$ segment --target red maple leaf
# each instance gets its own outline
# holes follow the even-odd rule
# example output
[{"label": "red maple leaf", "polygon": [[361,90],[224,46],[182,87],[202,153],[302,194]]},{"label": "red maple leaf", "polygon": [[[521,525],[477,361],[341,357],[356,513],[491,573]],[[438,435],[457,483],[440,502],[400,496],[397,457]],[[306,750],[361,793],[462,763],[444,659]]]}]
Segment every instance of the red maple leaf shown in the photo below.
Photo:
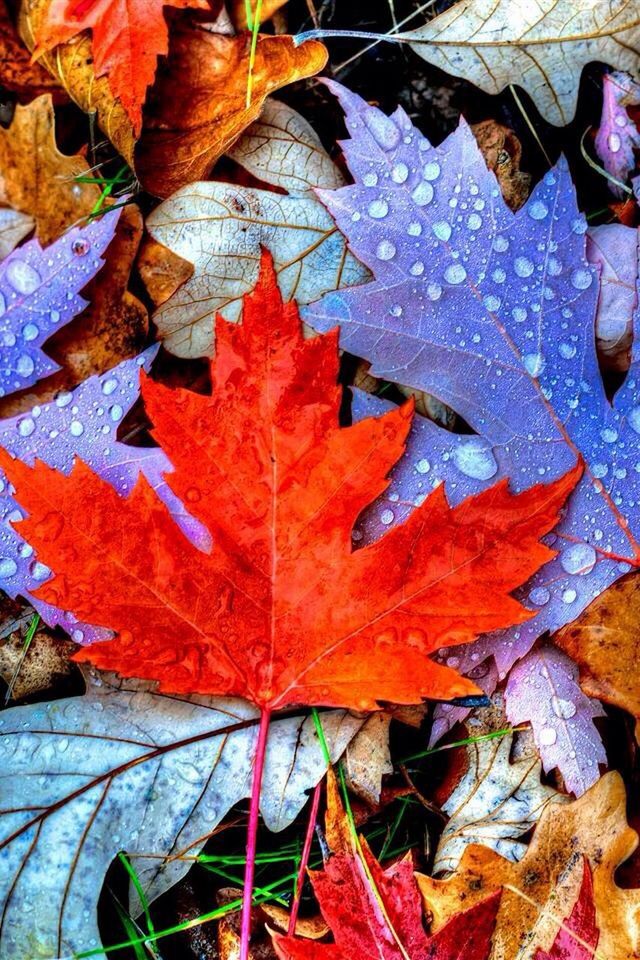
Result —
[{"label": "red maple leaf", "polygon": [[96,77],[107,76],[112,93],[121,101],[131,120],[136,134],[140,133],[142,105],[145,99],[147,87],[153,82],[158,56],[168,52],[168,29],[163,10],[164,6],[210,10],[209,0],[51,0],[36,31],[36,45],[35,56],[69,40],[85,30],[92,30],[92,48]]},{"label": "red maple leaf", "polygon": [[599,931],[596,921],[596,911],[594,901],[593,880],[588,860],[585,858],[583,862],[583,877],[578,898],[569,917],[563,922],[550,950],[547,952],[539,948],[535,955],[535,960],[593,960],[599,939]]},{"label": "red maple leaf", "polygon": [[423,926],[421,900],[409,855],[384,871],[362,838],[356,843],[341,805],[334,776],[330,770],[327,780],[327,839],[331,852],[322,872],[310,871],[311,881],[324,918],[333,934],[334,943],[330,944],[288,936],[272,935],[279,960],[348,960],[377,957],[381,960],[485,960],[489,956],[492,936],[500,901],[500,893],[496,893],[470,909],[457,914],[433,936],[427,936]]},{"label": "red maple leaf", "polygon": [[143,393],[155,437],[175,468],[166,481],[211,536],[211,552],[202,552],[185,537],[143,476],[126,499],[79,460],[68,476],[38,461],[32,468],[4,453],[0,460],[28,516],[18,530],[56,575],[38,590],[39,598],[116,632],[113,639],[84,648],[76,658],[120,674],[159,681],[161,691],[243,696],[267,711],[297,704],[375,709],[379,700],[412,704],[424,697],[447,698],[477,692],[472,683],[428,656],[443,646],[471,641],[480,633],[523,621],[532,614],[509,594],[555,554],[538,540],[552,528],[580,468],[553,483],[512,496],[505,481],[451,509],[441,486],[379,541],[354,551],[350,536],[359,513],[385,489],[389,471],[402,454],[412,415],[411,403],[348,427],[339,427],[337,332],[304,340],[295,303],[282,304],[271,262],[265,259],[259,284],[245,300],[242,324],[217,320],[217,355],[212,364],[213,395],[205,396],[143,379]]},{"label": "red maple leaf", "polygon": [[386,488],[388,472],[402,454],[412,415],[411,404],[345,428],[338,426],[340,396],[336,332],[304,341],[295,304],[282,304],[271,263],[265,262],[258,286],[245,300],[242,324],[217,320],[217,355],[212,365],[212,397],[143,380],[143,393],[156,438],[174,466],[167,483],[211,535],[213,549],[203,553],[184,536],[143,476],[126,499],[79,461],[68,477],[38,461],[32,468],[3,454],[2,463],[28,516],[18,530],[57,575],[38,590],[39,598],[116,632],[114,639],[83,649],[77,658],[123,675],[158,680],[164,692],[240,695],[269,710],[297,704],[374,709],[378,699],[411,704],[426,696],[445,698],[477,691],[471,682],[428,657],[440,647],[470,641],[479,633],[527,620],[532,614],[509,595],[554,554],[538,540],[551,529],[578,473],[513,496],[505,481],[451,509],[440,486],[409,517],[377,542],[354,551],[350,534],[360,512]]}]

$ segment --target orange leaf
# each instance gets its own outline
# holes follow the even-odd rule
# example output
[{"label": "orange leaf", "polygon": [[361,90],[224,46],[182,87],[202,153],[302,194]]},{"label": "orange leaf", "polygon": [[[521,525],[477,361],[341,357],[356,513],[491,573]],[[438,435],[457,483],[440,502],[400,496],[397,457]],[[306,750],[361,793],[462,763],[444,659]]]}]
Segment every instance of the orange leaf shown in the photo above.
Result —
[{"label": "orange leaf", "polygon": [[337,331],[305,341],[295,303],[282,304],[271,261],[265,258],[256,291],[245,298],[242,325],[217,320],[217,355],[212,364],[213,396],[205,396],[144,380],[143,393],[156,438],[174,466],[167,482],[211,536],[211,552],[199,551],[179,530],[143,477],[126,500],[80,461],[68,477],[39,462],[32,469],[3,453],[0,460],[28,514],[19,531],[57,575],[39,590],[39,597],[86,620],[116,630],[116,638],[82,649],[77,658],[121,674],[159,681],[161,691],[244,696],[267,711],[298,703],[374,709],[378,699],[407,704],[425,697],[449,698],[477,691],[472,682],[428,657],[437,648],[471,641],[477,634],[527,620],[532,614],[509,595],[554,554],[538,540],[555,525],[561,506],[580,475],[580,467],[553,483],[512,496],[505,481],[451,509],[440,486],[405,520],[377,542],[354,551],[350,533],[361,511],[386,488],[388,473],[402,454],[412,415],[411,403],[343,429],[339,424]]},{"label": "orange leaf", "polygon": [[107,76],[113,93],[123,104],[137,132],[141,126],[141,107],[144,102],[147,88],[153,81],[158,56],[168,52],[168,31],[164,16],[164,6],[210,10],[208,0],[51,0],[44,17],[37,27],[35,57],[89,29],[93,32],[92,47],[96,77]]}]

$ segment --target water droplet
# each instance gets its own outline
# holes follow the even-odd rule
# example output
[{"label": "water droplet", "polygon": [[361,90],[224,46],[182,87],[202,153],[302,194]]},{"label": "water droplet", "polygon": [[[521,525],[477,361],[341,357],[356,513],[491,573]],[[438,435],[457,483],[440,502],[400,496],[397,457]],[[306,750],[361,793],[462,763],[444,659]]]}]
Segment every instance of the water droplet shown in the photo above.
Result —
[{"label": "water droplet", "polygon": [[17,564],[12,558],[0,558],[0,577],[12,577],[17,571]]},{"label": "water droplet", "polygon": [[418,206],[424,206],[430,203],[433,198],[434,192],[433,188],[429,182],[425,181],[421,181],[412,192],[411,197],[414,203]]},{"label": "water droplet", "polygon": [[75,642],[80,643],[84,640],[84,630],[76,629],[72,631],[71,637]]},{"label": "water droplet", "polygon": [[110,408],[110,416],[112,421],[117,422],[122,418],[123,414],[123,409],[120,405],[116,404]]},{"label": "water droplet", "polygon": [[22,354],[17,360],[16,367],[18,374],[24,378],[29,377],[34,373],[35,365],[33,358],[26,354]]},{"label": "water droplet", "polygon": [[432,230],[435,236],[440,240],[446,243],[450,238],[452,230],[450,224],[445,221],[437,221],[432,224]]},{"label": "water droplet", "polygon": [[555,730],[551,727],[544,727],[540,730],[539,737],[539,741],[541,745],[548,746],[554,745],[557,739],[557,734]]},{"label": "water droplet", "polygon": [[585,575],[591,572],[595,566],[596,562],[596,552],[593,547],[585,543],[577,543],[570,546],[563,550],[560,556],[560,562],[564,570],[570,574],[578,574]]},{"label": "water droplet", "polygon": [[390,509],[386,509],[381,512],[380,519],[381,523],[385,525],[389,525],[394,522],[395,516],[394,512]]},{"label": "water droplet", "polygon": [[600,436],[605,443],[614,443],[618,438],[618,433],[616,429],[610,428],[603,428],[600,432]]},{"label": "water droplet", "polygon": [[72,436],[79,437],[83,434],[84,430],[84,426],[81,421],[75,419],[71,421],[69,429]]},{"label": "water droplet", "polygon": [[580,268],[573,272],[571,279],[572,285],[577,289],[584,290],[589,288],[593,280],[591,272],[588,269]]},{"label": "water droplet", "polygon": [[630,410],[628,417],[628,422],[631,427],[636,433],[640,434],[640,407],[635,407]]},{"label": "water droplet", "polygon": [[410,270],[411,275],[415,276],[419,276],[423,274],[425,268],[424,263],[420,261],[416,261],[411,265]]},{"label": "water droplet", "polygon": [[17,427],[19,435],[23,437],[29,437],[35,431],[36,427],[35,421],[30,417],[25,417],[19,421]]},{"label": "water droplet", "polygon": [[403,313],[403,309],[401,305],[395,304],[390,307],[389,311],[390,315],[396,317],[400,317]]},{"label": "water droplet", "polygon": [[553,711],[560,719],[569,719],[575,715],[577,711],[575,704],[568,700],[561,698],[553,694],[551,702]]},{"label": "water droplet", "polygon": [[610,149],[612,153],[617,153],[621,148],[621,138],[619,134],[615,132],[611,132],[608,138],[609,149]]},{"label": "water droplet", "polygon": [[430,462],[423,458],[416,463],[415,468],[417,472],[421,474],[425,474],[429,472],[430,468]]},{"label": "water droplet", "polygon": [[479,230],[482,225],[482,219],[477,213],[473,213],[468,216],[467,222],[467,226],[472,230]]},{"label": "water droplet", "polygon": [[405,163],[399,162],[394,165],[391,172],[391,177],[394,182],[398,184],[404,183],[407,179],[409,175],[409,168]]},{"label": "water droplet", "polygon": [[19,259],[10,262],[6,269],[6,278],[13,288],[19,293],[26,295],[33,293],[39,286],[41,282],[41,278],[38,272],[29,264]]},{"label": "water droplet", "polygon": [[396,247],[390,240],[383,240],[376,246],[376,254],[379,260],[384,261],[388,261],[394,258],[396,254]]},{"label": "water droplet", "polygon": [[22,332],[23,337],[25,341],[32,341],[36,339],[39,334],[39,330],[38,326],[33,323],[28,323],[23,327]]},{"label": "water droplet", "polygon": [[430,282],[427,287],[427,295],[431,301],[435,301],[439,300],[442,295],[442,288],[440,284],[436,282]]},{"label": "water droplet", "polygon": [[519,277],[524,278],[530,277],[534,270],[534,264],[526,257],[521,256],[516,258],[514,265],[514,270]]},{"label": "water droplet", "polygon": [[541,220],[545,219],[548,213],[548,208],[545,203],[539,200],[537,200],[528,205],[528,213],[531,218],[535,220]]},{"label": "water droplet", "polygon": [[60,408],[64,408],[72,401],[73,397],[72,393],[66,391],[62,391],[58,393],[55,399],[56,406]]},{"label": "water droplet", "polygon": [[493,295],[488,295],[484,297],[483,302],[486,309],[490,312],[495,312],[499,310],[501,303],[501,299]]},{"label": "water droplet", "polygon": [[428,181],[435,181],[439,177],[441,170],[439,163],[436,161],[430,161],[423,167],[423,178]]},{"label": "water droplet", "polygon": [[422,233],[422,225],[416,221],[409,223],[407,229],[407,233],[411,236],[420,236]]},{"label": "water droplet", "polygon": [[456,285],[462,283],[466,278],[467,274],[465,268],[459,263],[455,263],[448,266],[445,270],[444,276],[446,281],[451,284]]},{"label": "water droplet", "polygon": [[509,245],[509,241],[506,237],[500,236],[496,236],[493,242],[493,249],[497,252],[504,252],[508,249]]},{"label": "water droplet", "polygon": [[558,351],[564,359],[572,359],[576,354],[576,348],[573,344],[565,343],[561,343],[558,348]]},{"label": "water droplet", "polygon": [[59,311],[55,310],[51,310],[49,315],[52,323],[58,323],[60,319],[60,315]]},{"label": "water droplet", "polygon": [[564,603],[569,604],[573,603],[578,595],[575,590],[571,588],[568,588],[563,591],[562,595],[562,599]]},{"label": "water droplet", "polygon": [[383,219],[388,213],[389,208],[387,202],[381,198],[370,203],[368,207],[368,212],[371,217],[375,219]]},{"label": "water droplet", "polygon": [[498,470],[498,465],[490,448],[479,438],[473,438],[469,440],[459,444],[454,449],[452,458],[455,465],[464,475],[474,479],[487,480],[494,476]]},{"label": "water droplet", "polygon": [[71,248],[74,255],[79,256],[85,256],[89,251],[91,246],[88,240],[82,237],[75,239],[72,243]]},{"label": "water droplet", "polygon": [[523,356],[523,364],[528,373],[533,377],[538,377],[543,372],[545,365],[545,361],[543,355],[539,353],[531,353]]},{"label": "water droplet", "polygon": [[51,570],[44,564],[38,561],[35,561],[31,564],[30,571],[35,580],[41,582],[47,580],[51,575]]},{"label": "water droplet", "polygon": [[537,587],[530,591],[528,598],[530,602],[538,606],[544,606],[550,600],[550,594],[549,590],[543,587]]},{"label": "water droplet", "polygon": [[363,177],[363,184],[367,187],[373,187],[377,185],[378,181],[378,177],[376,173],[372,172],[366,172]]}]

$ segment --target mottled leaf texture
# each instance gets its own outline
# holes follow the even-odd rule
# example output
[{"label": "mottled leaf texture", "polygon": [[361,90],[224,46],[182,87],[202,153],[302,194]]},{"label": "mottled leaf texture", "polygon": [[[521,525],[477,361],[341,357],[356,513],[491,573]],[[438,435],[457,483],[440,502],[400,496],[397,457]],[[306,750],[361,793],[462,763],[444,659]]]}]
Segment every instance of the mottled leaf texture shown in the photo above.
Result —
[{"label": "mottled leaf texture", "polygon": [[552,798],[556,803],[564,799],[555,790],[541,783],[541,764],[536,754],[524,755],[511,762],[513,736],[482,740],[484,735],[506,727],[501,695],[495,695],[493,708],[476,711],[466,722],[468,737],[477,739],[466,746],[467,769],[441,808],[449,818],[441,835],[433,865],[433,874],[449,873],[455,870],[466,846],[475,842],[487,845],[507,859],[517,861],[523,857],[527,848],[522,838],[536,824],[546,805]]},{"label": "mottled leaf texture", "polygon": [[153,211],[146,223],[153,238],[194,265],[193,275],[153,316],[166,349],[180,357],[195,357],[213,354],[214,317],[218,312],[232,321],[239,317],[242,298],[254,285],[258,275],[261,248],[267,248],[273,256],[282,295],[307,304],[328,291],[365,281],[370,274],[348,251],[344,238],[312,190],[316,187],[335,188],[345,181],[305,119],[287,105],[268,99],[259,121],[250,126],[229,155],[254,176],[288,194],[214,181],[195,184],[180,190]]},{"label": "mottled leaf texture", "polygon": [[636,74],[640,63],[638,49],[640,26],[636,5],[628,0],[549,0],[531,3],[526,0],[461,0],[419,29],[400,35],[409,40],[414,51],[424,59],[447,72],[471,82],[489,93],[497,94],[512,83],[524,88],[544,117],[551,123],[565,125],[574,117],[582,68],[592,61],[601,61]]},{"label": "mottled leaf texture", "polygon": [[[130,857],[147,898],[153,901],[185,874],[212,831],[232,806],[250,795],[252,762],[257,734],[257,711],[243,700],[165,697],[136,681],[120,683],[112,677],[91,674],[85,696],[9,709],[0,714],[3,774],[0,785],[0,954],[4,960],[59,957],[98,948],[97,957],[102,959],[96,906],[109,863],[124,849]],[[296,817],[307,799],[307,792],[323,775],[327,767],[310,717],[291,717],[271,723],[260,809],[268,828],[280,831]],[[362,722],[342,711],[323,714],[323,724],[332,758],[337,759]],[[136,892],[132,887],[130,908],[134,916],[141,911]],[[112,930],[106,946],[120,937]]]},{"label": "mottled leaf texture", "polygon": [[[170,466],[164,453],[156,448],[130,446],[117,439],[117,431],[124,417],[139,396],[139,372],[141,367],[149,368],[157,349],[152,348],[140,357],[125,361],[103,375],[91,377],[73,391],[61,391],[55,400],[0,423],[0,445],[29,464],[38,459],[65,473],[71,469],[75,455],[79,457],[123,495],[130,492],[141,472],[150,484],[170,507],[174,516],[195,539],[200,529],[167,486],[162,474]],[[47,623],[62,626],[77,643],[84,643],[106,635],[104,631],[80,622],[68,610],[58,608],[32,596],[32,592],[51,576],[51,571],[11,525],[22,514],[4,478],[0,472],[0,587],[11,596],[26,595]]]},{"label": "mottled leaf texture", "polygon": [[142,107],[148,86],[153,82],[158,56],[168,52],[168,29],[164,16],[164,6],[210,10],[206,0],[109,0],[92,0],[79,5],[71,0],[51,0],[36,35],[36,54],[47,51],[87,30],[92,30],[92,50],[96,77],[106,76],[112,91],[126,109],[136,131],[140,132]]},{"label": "mottled leaf texture", "polygon": [[621,184],[626,184],[629,176],[635,167],[635,151],[640,149],[640,133],[627,111],[627,107],[640,105],[640,85],[627,74],[617,71],[605,75],[603,79],[603,104],[600,126],[595,139],[596,150],[607,172],[620,183],[610,183],[610,188],[615,195],[622,198],[626,195]]},{"label": "mottled leaf texture", "polygon": [[[598,275],[585,256],[586,222],[576,207],[574,191],[565,162],[548,172],[523,208],[514,214],[507,208],[467,126],[463,124],[438,148],[431,147],[400,109],[390,118],[339,86],[331,85],[344,106],[351,139],[342,145],[356,184],[319,193],[348,239],[351,249],[375,273],[375,282],[330,294],[303,311],[303,318],[320,330],[341,326],[341,346],[372,362],[372,373],[432,393],[458,411],[478,435],[453,436],[425,427],[438,440],[433,452],[418,459],[408,488],[394,487],[399,507],[368,514],[367,524],[391,524],[410,509],[410,502],[444,478],[454,502],[505,475],[517,489],[563,472],[579,452],[586,462],[585,474],[557,531],[559,555],[529,583],[522,596],[539,615],[530,623],[475,645],[475,663],[494,653],[502,675],[545,629],[555,630],[570,620],[640,557],[640,473],[637,469],[640,422],[640,390],[636,349],[627,378],[611,403],[605,393],[595,352],[594,320],[598,298]],[[469,655],[463,668],[475,665]]]},{"label": "mottled leaf texture", "polygon": [[550,530],[581,469],[577,466],[558,481],[512,496],[505,481],[452,510],[440,486],[408,520],[368,547],[353,551],[350,532],[361,510],[384,489],[387,473],[402,453],[411,418],[410,405],[347,428],[340,428],[337,333],[304,341],[295,303],[282,304],[272,263],[267,255],[256,291],[245,299],[241,325],[217,319],[217,352],[212,367],[213,396],[205,396],[143,380],[143,393],[155,437],[175,469],[166,475],[168,486],[212,536],[211,552],[201,551],[178,530],[169,512],[142,476],[126,500],[79,460],[68,477],[39,462],[32,469],[3,452],[1,461],[28,516],[19,531],[57,576],[37,591],[39,598],[114,631],[116,638],[83,649],[78,658],[125,675],[158,680],[164,692],[242,695],[266,710],[299,703],[374,709],[378,699],[407,704],[428,696],[446,699],[476,690],[472,683],[428,657],[436,648],[469,640],[479,632],[531,616],[509,593],[551,556],[538,539]]},{"label": "mottled leaf texture", "polygon": [[73,228],[44,250],[36,238],[9,254],[0,265],[0,335],[2,339],[0,350],[0,396],[27,387],[60,368],[41,349],[46,340],[62,325],[68,322],[87,305],[78,293],[104,264],[102,256],[113,236],[119,214],[108,214],[84,227]]},{"label": "mottled leaf texture", "polygon": [[638,837],[626,822],[626,800],[624,783],[618,773],[608,773],[581,798],[558,809],[553,802],[547,805],[523,859],[518,864],[507,861],[488,848],[474,845],[467,847],[457,871],[444,881],[418,875],[418,880],[428,913],[433,914],[436,931],[459,912],[461,903],[469,907],[482,901],[492,892],[503,890],[493,941],[491,960],[534,960],[537,948],[549,952],[557,938],[561,923],[567,924],[579,896],[584,875],[583,860],[588,860],[593,876],[593,891],[599,940],[596,957],[612,960],[635,960],[640,949],[640,889],[622,889],[615,881],[615,870],[637,849]]},{"label": "mottled leaf texture", "polygon": [[383,871],[363,839],[356,843],[339,800],[335,778],[330,770],[327,781],[327,840],[331,853],[322,872],[311,871],[311,880],[324,917],[333,935],[334,943],[328,944],[313,940],[273,935],[274,943],[279,960],[348,960],[358,957],[386,960],[487,960],[501,894],[495,893],[471,909],[462,911],[430,938],[423,928],[421,904],[410,855]]},{"label": "mottled leaf texture", "polygon": [[599,932],[596,924],[595,909],[593,898],[593,880],[588,861],[584,859],[583,877],[578,898],[571,913],[559,931],[551,948],[548,952],[541,949],[536,950],[535,960],[591,960],[595,956],[599,937]]}]

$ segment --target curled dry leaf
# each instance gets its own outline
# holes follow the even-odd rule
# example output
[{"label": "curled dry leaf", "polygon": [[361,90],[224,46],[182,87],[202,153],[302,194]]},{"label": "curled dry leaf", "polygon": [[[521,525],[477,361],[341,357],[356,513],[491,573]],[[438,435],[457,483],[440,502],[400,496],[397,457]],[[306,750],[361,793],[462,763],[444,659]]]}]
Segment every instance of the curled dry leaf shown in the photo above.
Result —
[{"label": "curled dry leaf", "polygon": [[[228,319],[238,319],[242,297],[255,284],[262,247],[271,251],[283,296],[296,298],[299,303],[309,303],[325,292],[364,281],[370,274],[349,252],[344,238],[312,189],[318,186],[336,187],[344,183],[341,175],[324,150],[315,132],[301,116],[284,104],[268,99],[261,117],[231,151],[230,155],[263,181],[281,189],[294,191],[290,196],[223,183],[202,183],[180,190],[151,214],[146,223],[153,239],[193,266],[193,276],[155,313],[154,319],[166,348],[180,357],[196,357],[213,353],[213,318],[218,312]],[[172,257],[164,267],[161,251],[153,249],[144,254],[140,270],[152,293],[163,295],[186,272],[183,265]]]},{"label": "curled dry leaf", "polygon": [[[513,736],[507,735],[495,739],[479,741],[466,745],[467,768],[441,809],[449,816],[438,845],[433,868],[433,874],[454,872],[468,844],[483,843],[509,860],[518,861],[525,855],[527,848],[521,838],[536,824],[549,801],[561,802],[564,798],[551,788],[541,783],[542,765],[536,754],[523,757],[511,763]],[[491,708],[475,711],[466,721],[467,735],[476,738],[505,728],[508,724],[501,703],[502,698],[497,695]]]},{"label": "curled dry leaf", "polygon": [[55,137],[55,123],[51,95],[43,95],[26,106],[18,106],[9,130],[0,128],[0,202],[35,218],[37,238],[45,245],[59,238],[64,231],[89,214],[100,196],[98,185],[76,182],[76,178],[89,175],[89,168],[83,157],[62,155],[57,147]]},{"label": "curled dry leaf", "polygon": [[637,74],[640,63],[638,51],[640,28],[636,5],[624,0],[613,0],[603,3],[592,0],[545,0],[539,5],[523,0],[460,0],[455,5],[418,29],[402,34],[419,56],[452,75],[464,78],[489,93],[497,94],[512,83],[525,89],[542,115],[551,123],[561,125],[569,123],[574,117],[581,73],[584,66],[593,61],[600,61]]},{"label": "curled dry leaf", "polygon": [[25,649],[26,634],[33,620],[35,613],[34,609],[28,608],[21,612],[18,618],[12,618],[13,622],[4,622],[0,630],[0,637],[8,630],[9,634],[0,644],[0,675],[11,692],[11,699],[18,700],[51,690],[59,696],[62,683],[72,677],[78,669],[71,662],[71,657],[76,647],[74,643],[56,636],[43,625],[34,634],[27,649]]},{"label": "curled dry leaf", "polygon": [[[102,882],[112,859],[123,849],[129,854],[147,899],[151,902],[183,877],[215,828],[232,806],[250,795],[252,762],[257,734],[257,711],[244,701],[227,699],[164,697],[137,681],[119,682],[108,676],[90,675],[85,696],[8,709],[0,714],[0,729],[3,739],[3,776],[1,782],[0,845],[3,867],[0,877],[0,954],[4,960],[60,956],[96,947],[100,942],[96,911]],[[311,718],[298,716],[276,721],[270,727],[261,811],[269,829],[281,830],[295,818],[307,800],[307,792],[324,774],[326,765]],[[323,714],[323,726],[333,761],[337,759],[362,722],[341,711]],[[135,917],[141,909],[135,888],[130,891],[130,910]],[[37,902],[37,925],[27,906]]]},{"label": "curled dry leaf", "polygon": [[494,172],[505,201],[512,210],[517,210],[526,202],[531,186],[531,175],[520,170],[522,147],[519,139],[512,130],[492,119],[470,126],[483,155],[488,168]]},{"label": "curled dry leaf", "polygon": [[159,68],[145,108],[144,133],[135,150],[135,169],[145,189],[157,196],[165,198],[185,184],[202,179],[248,125],[259,117],[265,97],[286,84],[318,73],[326,64],[327,52],[323,45],[313,40],[296,47],[289,36],[261,36],[257,43],[253,73],[251,102],[247,106],[247,90],[250,56],[250,43],[246,34],[234,37],[214,33],[187,17],[175,20],[168,57]]},{"label": "curled dry leaf", "polygon": [[10,417],[35,405],[52,401],[60,391],[72,389],[92,376],[104,373],[126,359],[137,355],[146,344],[148,333],[148,317],[146,308],[127,288],[131,269],[143,231],[142,215],[135,205],[124,207],[120,215],[114,237],[106,251],[104,268],[83,288],[83,298],[88,304],[72,321],[54,332],[46,345],[47,354],[62,368],[21,395],[0,398],[0,418]]},{"label": "curled dry leaf", "polygon": [[[248,26],[246,4],[246,0],[230,0],[229,6],[232,19],[238,30],[245,30]],[[268,19],[288,2],[286,0],[262,0],[260,11],[260,16],[262,23]],[[256,0],[252,0],[251,6],[254,10],[256,7]]]},{"label": "curled dry leaf", "polygon": [[580,684],[586,693],[626,710],[640,719],[640,681],[639,677],[640,649],[640,578],[632,574],[614,584],[591,604],[576,621],[560,630],[554,637],[555,642],[579,667]]},{"label": "curled dry leaf", "polygon": [[634,852],[638,842],[637,834],[627,825],[625,786],[618,773],[608,773],[581,798],[558,809],[554,801],[548,804],[539,822],[525,856],[519,863],[509,862],[487,847],[474,845],[467,847],[456,871],[450,878],[443,880],[417,876],[427,911],[433,916],[435,929],[439,929],[461,910],[480,903],[489,893],[504,889],[493,939],[492,960],[533,960],[537,949],[549,951],[557,935],[562,918],[569,915],[578,897],[583,873],[583,857],[592,868],[597,925],[600,930],[598,956],[619,960],[635,960],[640,949],[640,890],[619,888],[614,879],[615,869]]},{"label": "curled dry leaf", "polygon": [[356,737],[349,746],[345,758],[345,771],[350,788],[360,797],[371,805],[379,803],[383,776],[393,772],[389,747],[389,731],[391,716],[383,712],[378,712],[369,717]]},{"label": "curled dry leaf", "polygon": [[35,225],[35,220],[28,214],[13,209],[9,207],[1,207],[0,212],[0,261],[9,255],[19,242],[31,232]]}]

